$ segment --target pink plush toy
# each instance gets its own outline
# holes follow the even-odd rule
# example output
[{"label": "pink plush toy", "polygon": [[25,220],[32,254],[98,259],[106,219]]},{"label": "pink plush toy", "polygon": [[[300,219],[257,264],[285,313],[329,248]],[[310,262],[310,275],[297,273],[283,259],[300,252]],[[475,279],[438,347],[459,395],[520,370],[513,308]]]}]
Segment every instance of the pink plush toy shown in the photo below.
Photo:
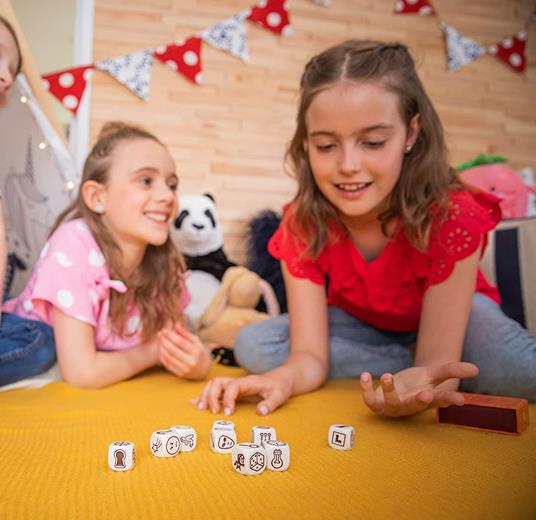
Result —
[{"label": "pink plush toy", "polygon": [[478,158],[473,161],[458,166],[457,170],[462,170],[460,176],[464,182],[496,196],[501,199],[500,205],[504,219],[508,219],[524,217],[527,215],[528,201],[528,196],[529,192],[536,193],[536,188],[526,185],[520,174],[510,168],[504,163],[507,159],[500,157],[492,157],[481,154]]}]

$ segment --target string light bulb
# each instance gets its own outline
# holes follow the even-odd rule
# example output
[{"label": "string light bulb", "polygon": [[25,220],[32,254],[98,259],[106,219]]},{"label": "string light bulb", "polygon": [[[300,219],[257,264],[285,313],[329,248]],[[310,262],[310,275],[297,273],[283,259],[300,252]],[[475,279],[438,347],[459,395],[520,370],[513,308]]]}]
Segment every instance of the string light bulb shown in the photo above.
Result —
[{"label": "string light bulb", "polygon": [[20,102],[24,104],[28,102],[28,98],[24,95],[23,94],[20,98]]},{"label": "string light bulb", "polygon": [[41,150],[44,150],[47,146],[48,145],[44,142],[40,142],[39,145],[38,145]]}]

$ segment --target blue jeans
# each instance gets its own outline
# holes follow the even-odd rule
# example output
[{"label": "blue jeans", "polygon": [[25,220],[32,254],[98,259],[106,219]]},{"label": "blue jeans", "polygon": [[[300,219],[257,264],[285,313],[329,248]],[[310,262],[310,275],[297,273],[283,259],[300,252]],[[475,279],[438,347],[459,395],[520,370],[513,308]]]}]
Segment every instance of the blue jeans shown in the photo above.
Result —
[{"label": "blue jeans", "polygon": [[52,328],[43,322],[26,319],[14,314],[3,312],[0,330],[0,386],[12,383],[36,375],[45,371],[55,363],[56,358],[54,338]]},{"label": "blue jeans", "polygon": [[[516,322],[507,317],[496,303],[484,295],[475,293],[463,347],[462,359],[477,365],[481,371],[476,378],[462,380],[460,390],[471,392],[523,397],[536,402],[536,338]],[[375,378],[386,372],[396,372],[413,365],[413,351],[416,341],[416,333],[395,333],[379,330],[360,321],[339,308],[329,306],[330,378],[341,378],[356,377],[363,371],[369,371]],[[274,318],[254,323],[242,329],[236,340],[234,351],[237,362],[248,371],[254,373],[263,373],[282,364],[289,352],[289,328],[288,313]]]}]

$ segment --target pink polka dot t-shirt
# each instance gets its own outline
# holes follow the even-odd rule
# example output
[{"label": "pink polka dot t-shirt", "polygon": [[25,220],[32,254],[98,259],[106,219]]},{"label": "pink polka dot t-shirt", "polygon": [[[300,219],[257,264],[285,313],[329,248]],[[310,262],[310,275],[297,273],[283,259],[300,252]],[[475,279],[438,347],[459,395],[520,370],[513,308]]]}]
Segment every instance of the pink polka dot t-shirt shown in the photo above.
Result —
[{"label": "pink polka dot t-shirt", "polygon": [[[31,277],[23,292],[17,297],[7,301],[2,310],[27,318],[42,321],[52,326],[53,322],[52,312],[54,305],[67,315],[91,325],[95,330],[95,343],[97,350],[125,350],[141,344],[141,320],[139,311],[134,305],[129,309],[125,336],[119,336],[112,328],[109,319],[110,296],[111,291],[126,292],[127,288],[121,280],[111,280],[105,259],[89,228],[83,219],[74,219],[60,225],[45,245]],[[188,303],[188,295],[184,291],[181,305]]]}]

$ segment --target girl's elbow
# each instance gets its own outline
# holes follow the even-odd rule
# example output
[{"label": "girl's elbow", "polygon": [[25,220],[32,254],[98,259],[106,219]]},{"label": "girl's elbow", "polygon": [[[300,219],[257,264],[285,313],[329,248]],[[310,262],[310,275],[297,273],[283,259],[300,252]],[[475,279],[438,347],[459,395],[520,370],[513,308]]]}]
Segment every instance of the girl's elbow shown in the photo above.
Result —
[{"label": "girl's elbow", "polygon": [[62,375],[64,382],[72,386],[83,389],[96,389],[101,388],[105,386],[95,375],[92,371],[81,369],[83,370],[62,370]]}]

